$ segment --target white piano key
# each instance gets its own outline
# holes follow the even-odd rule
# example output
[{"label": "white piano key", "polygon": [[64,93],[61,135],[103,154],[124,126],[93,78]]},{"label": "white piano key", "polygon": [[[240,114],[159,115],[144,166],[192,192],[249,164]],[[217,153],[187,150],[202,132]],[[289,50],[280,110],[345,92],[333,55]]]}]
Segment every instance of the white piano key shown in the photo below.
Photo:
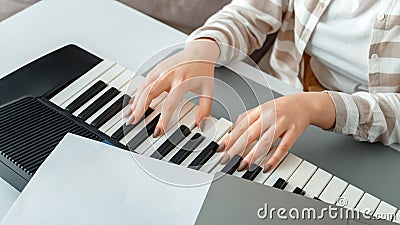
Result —
[{"label": "white piano key", "polygon": [[316,166],[304,160],[300,165],[289,179],[288,184],[285,189],[287,191],[292,192],[294,191],[296,187],[298,187],[302,189],[318,168]]},{"label": "white piano key", "polygon": [[354,209],[364,193],[363,191],[356,187],[350,184],[346,189],[341,196],[344,200],[343,202],[347,205],[340,205],[340,201],[336,204],[342,206],[352,209]]},{"label": "white piano key", "polygon": [[[122,112],[119,113],[109,121],[110,123],[116,121],[115,124],[105,131],[105,133],[109,136],[113,135],[119,128],[127,122],[128,118],[124,118],[123,115],[124,110],[127,110],[127,107],[131,107],[131,105],[129,105],[123,109]],[[167,95],[165,92],[161,94],[151,102],[150,107],[154,109],[162,103]],[[108,125],[108,121],[100,130],[104,132],[102,128],[106,125]]]},{"label": "white piano key", "polygon": [[216,142],[218,142],[229,130],[233,123],[223,118],[220,118],[211,129],[205,130],[204,135],[205,136],[211,138]]},{"label": "white piano key", "polygon": [[395,218],[397,208],[383,201],[382,200],[376,209],[373,215],[374,216],[377,218],[381,219],[385,219],[391,221]]},{"label": "white piano key", "polygon": [[[260,172],[256,177],[254,180],[254,182],[256,182],[262,184],[266,181],[273,171],[269,170],[271,171],[269,171],[265,173],[263,172],[265,171]],[[264,165],[262,165],[260,166],[263,167],[264,170]]]},{"label": "white piano key", "polygon": [[300,164],[301,164],[302,160],[298,157],[290,153],[289,153],[284,160],[280,164],[266,181],[264,184],[269,186],[273,186],[278,179],[281,178],[287,181]]},{"label": "white piano key", "polygon": [[116,64],[100,76],[100,78],[96,79],[93,81],[88,85],[83,88],[67,100],[63,103],[60,106],[60,107],[65,109],[66,107],[82,94],[94,84],[98,81],[100,80],[107,84],[108,84],[116,78],[124,71],[127,70],[121,66],[117,64]]},{"label": "white piano key", "polygon": [[[264,173],[263,171],[257,175],[253,182],[255,182],[263,184],[271,175],[277,167],[270,169],[268,172]],[[273,155],[275,153],[276,149],[274,146],[268,153],[260,166],[263,167],[264,167],[264,163],[268,161]],[[278,166],[280,164],[283,159],[283,158],[278,162]]]},{"label": "white piano key", "polygon": [[394,217],[393,222],[398,223],[400,224],[400,211],[399,209],[395,215],[395,219]]},{"label": "white piano key", "polygon": [[65,88],[50,99],[51,102],[59,106],[60,106],[66,101],[92,82],[99,77],[113,66],[115,65],[115,63],[107,59],[105,59],[94,67],[89,71],[77,79],[72,83]]},{"label": "white piano key", "polygon": [[133,79],[136,75],[135,73],[129,70],[126,70],[119,75],[119,76],[109,83],[109,86],[114,87],[121,91],[123,91],[123,87],[127,88],[129,86],[125,86],[127,85],[131,82],[134,82]]},{"label": "white piano key", "polygon": [[120,142],[121,143],[124,145],[125,145],[139,133],[145,126],[159,114],[161,113],[161,110],[164,102],[161,102],[148,117],[142,121],[134,128],[127,134],[125,134],[125,135]]},{"label": "white piano key", "polygon": [[135,151],[139,154],[143,154],[149,156],[155,152],[167,139],[169,137],[179,128],[179,126],[183,125],[187,126],[191,130],[195,126],[195,122],[197,111],[197,107],[193,110],[195,104],[185,99],[178,104],[177,109],[182,108],[181,112],[179,113],[179,117],[177,121],[171,121],[171,123],[164,135],[154,138],[151,136],[144,141]]},{"label": "white piano key", "polygon": [[[116,64],[102,75],[99,80],[102,80],[104,83],[109,84],[113,81],[124,72],[127,70],[127,69],[120,65]],[[93,83],[97,81],[95,79],[95,81]]]},{"label": "white piano key", "polygon": [[357,211],[370,215],[372,215],[376,209],[379,204],[380,200],[377,198],[368,193],[365,193],[357,205],[356,208]]},{"label": "white piano key", "polygon": [[242,177],[247,170],[240,171],[240,172],[236,170],[232,175],[238,177]]},{"label": "white piano key", "polygon": [[221,170],[226,166],[218,163],[217,164],[210,172],[210,174],[214,174],[218,172],[219,172],[223,171]]},{"label": "white piano key", "polygon": [[303,189],[306,192],[305,195],[306,196],[311,198],[318,197],[322,191],[326,186],[328,184],[332,177],[332,175],[325,171],[319,168],[314,174],[311,178],[307,183]]},{"label": "white piano key", "polygon": [[134,75],[130,82],[128,82],[127,86],[123,86],[125,87],[121,89],[122,92],[131,96],[132,95],[133,95],[135,91],[143,84],[141,83],[145,82],[145,77],[138,75],[135,76]]},{"label": "white piano key", "polygon": [[348,184],[348,183],[335,176],[329,182],[318,198],[322,201],[332,204],[335,204],[338,199],[342,194],[346,188]]},{"label": "white piano key", "polygon": [[200,153],[211,141],[215,141],[218,142],[229,130],[232,124],[231,122],[223,118],[222,118],[216,122],[215,123],[215,119],[211,119],[207,120],[206,121],[204,132],[200,132],[206,139],[197,147],[195,151],[188,156],[181,164],[183,166],[188,166]]}]

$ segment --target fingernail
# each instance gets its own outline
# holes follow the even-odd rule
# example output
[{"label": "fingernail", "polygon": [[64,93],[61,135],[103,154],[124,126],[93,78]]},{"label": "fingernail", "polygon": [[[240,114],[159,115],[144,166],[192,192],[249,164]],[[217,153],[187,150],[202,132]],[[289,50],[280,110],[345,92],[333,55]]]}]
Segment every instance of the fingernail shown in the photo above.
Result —
[{"label": "fingernail", "polygon": [[131,109],[127,109],[129,110],[125,110],[123,113],[123,116],[126,117],[128,117],[131,113],[132,115],[132,110]]},{"label": "fingernail", "polygon": [[228,133],[231,133],[235,126],[235,122],[231,127]]},{"label": "fingernail", "polygon": [[269,164],[267,164],[264,168],[263,173],[266,173],[270,170],[272,166]]},{"label": "fingernail", "polygon": [[250,165],[248,170],[251,172],[255,171],[257,169],[258,165],[254,164],[252,164]]},{"label": "fingernail", "polygon": [[205,128],[205,119],[202,119],[199,124],[199,128],[201,132],[203,132]]},{"label": "fingernail", "polygon": [[225,165],[227,162],[228,164],[228,162],[230,159],[229,155],[225,154],[224,154],[221,159],[220,162],[220,164]]},{"label": "fingernail", "polygon": [[246,161],[242,160],[240,163],[239,167],[238,167],[237,171],[240,172],[247,168],[248,164]]},{"label": "fingernail", "polygon": [[133,103],[133,102],[135,98],[135,96],[132,96],[129,102],[132,103]]},{"label": "fingernail", "polygon": [[133,124],[133,123],[135,120],[135,116],[132,116],[128,119],[127,124]]},{"label": "fingernail", "polygon": [[154,132],[153,134],[153,138],[155,138],[159,136],[161,132],[161,129],[157,127]]},{"label": "fingernail", "polygon": [[220,145],[219,146],[216,151],[219,152],[224,150],[225,148],[225,143],[223,143]]}]

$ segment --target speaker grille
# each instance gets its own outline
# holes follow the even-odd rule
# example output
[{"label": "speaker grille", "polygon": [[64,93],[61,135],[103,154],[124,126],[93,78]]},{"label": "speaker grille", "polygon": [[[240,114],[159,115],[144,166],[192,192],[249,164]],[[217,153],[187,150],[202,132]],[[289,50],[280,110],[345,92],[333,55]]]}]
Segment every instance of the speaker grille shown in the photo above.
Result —
[{"label": "speaker grille", "polygon": [[27,97],[14,102],[0,108],[0,152],[2,156],[24,171],[31,177],[47,157],[56,146],[67,133],[71,133],[95,140],[101,141],[102,138],[81,125],[35,98]]}]

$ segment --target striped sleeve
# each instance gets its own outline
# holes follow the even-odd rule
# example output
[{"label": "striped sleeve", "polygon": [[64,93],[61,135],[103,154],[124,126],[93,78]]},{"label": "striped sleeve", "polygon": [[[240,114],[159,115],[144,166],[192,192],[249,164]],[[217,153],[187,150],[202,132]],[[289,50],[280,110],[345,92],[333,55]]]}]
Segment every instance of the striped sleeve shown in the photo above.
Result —
[{"label": "striped sleeve", "polygon": [[400,143],[400,93],[385,93],[373,94],[365,92],[358,92],[350,95],[345,93],[328,91],[335,105],[336,111],[336,123],[333,129],[334,132],[341,133],[353,136],[356,139],[361,141],[376,142],[380,142],[387,145],[395,143]]},{"label": "striped sleeve", "polygon": [[[217,13],[208,19],[204,25],[196,30],[189,36],[188,41],[203,37],[212,38],[218,42],[221,52],[219,59],[221,63],[228,63],[232,61],[241,60],[245,55],[240,53],[249,54],[256,49],[262,47],[267,35],[278,31],[282,24],[283,6],[285,0],[267,0],[263,1],[257,0],[234,0]],[[228,47],[233,46],[234,48]]]}]

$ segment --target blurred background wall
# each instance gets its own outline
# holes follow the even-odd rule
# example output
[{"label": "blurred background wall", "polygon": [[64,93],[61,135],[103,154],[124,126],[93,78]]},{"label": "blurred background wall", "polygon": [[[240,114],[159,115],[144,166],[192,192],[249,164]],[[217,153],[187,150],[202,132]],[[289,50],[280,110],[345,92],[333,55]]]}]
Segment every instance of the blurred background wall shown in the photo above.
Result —
[{"label": "blurred background wall", "polygon": [[[232,0],[118,0],[121,2],[156,19],[173,27],[187,34],[189,34],[195,29],[201,26],[208,18],[219,10],[225,5],[229,3]],[[30,6],[39,0],[0,0],[0,21]],[[256,51],[252,54],[250,56],[255,62],[259,64],[262,70],[268,59],[264,56],[274,41],[276,35],[270,35],[267,39],[262,49]]]},{"label": "blurred background wall", "polygon": [[[205,22],[207,18],[216,12],[232,0],[119,0],[123,3],[159,20],[183,32],[188,34]],[[39,0],[0,0],[0,21],[37,2]]]}]

